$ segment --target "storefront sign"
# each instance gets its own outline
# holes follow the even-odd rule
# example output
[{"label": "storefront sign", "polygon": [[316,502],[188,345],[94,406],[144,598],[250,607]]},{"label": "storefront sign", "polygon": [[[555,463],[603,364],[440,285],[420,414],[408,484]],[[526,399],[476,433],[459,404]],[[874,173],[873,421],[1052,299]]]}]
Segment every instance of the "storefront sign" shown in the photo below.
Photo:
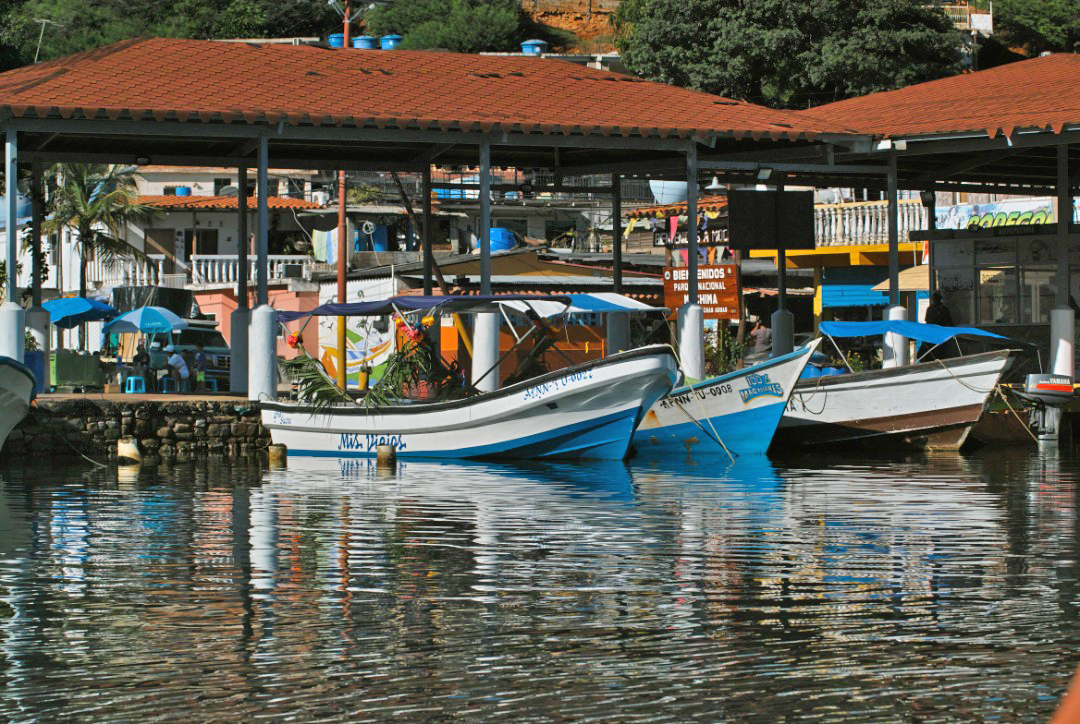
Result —
[{"label": "storefront sign", "polygon": [[[736,268],[734,264],[720,264],[698,266],[698,302],[703,307],[705,319],[738,319],[739,311],[736,276]],[[665,267],[663,272],[664,276],[664,305],[674,310],[689,302],[689,269],[685,267]]]}]

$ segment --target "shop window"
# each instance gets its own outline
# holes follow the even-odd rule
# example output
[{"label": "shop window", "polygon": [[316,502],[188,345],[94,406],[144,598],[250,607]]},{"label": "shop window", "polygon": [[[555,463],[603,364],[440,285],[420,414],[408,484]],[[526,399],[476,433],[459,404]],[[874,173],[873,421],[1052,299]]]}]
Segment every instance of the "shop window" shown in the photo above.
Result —
[{"label": "shop window", "polygon": [[1022,281],[1020,288],[1021,296],[1021,321],[1025,323],[1049,323],[1050,317],[1050,311],[1056,304],[1056,294],[1057,288],[1055,283],[1056,269],[1052,267],[1025,267],[1021,269]]},{"label": "shop window", "polygon": [[944,303],[949,309],[955,325],[971,325],[974,320],[974,285],[972,268],[966,266],[952,268],[936,269],[935,284],[934,288],[942,293]]},{"label": "shop window", "polygon": [[979,324],[1015,324],[1020,320],[1017,311],[1017,269],[1013,267],[979,268],[978,309]]}]

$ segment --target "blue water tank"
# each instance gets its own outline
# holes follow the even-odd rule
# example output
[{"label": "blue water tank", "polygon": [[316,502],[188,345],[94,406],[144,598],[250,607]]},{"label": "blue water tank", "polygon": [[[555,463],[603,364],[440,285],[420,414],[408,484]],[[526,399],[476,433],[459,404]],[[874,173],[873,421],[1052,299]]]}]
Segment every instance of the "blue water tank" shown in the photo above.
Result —
[{"label": "blue water tank", "polygon": [[516,239],[513,234],[509,229],[501,227],[491,227],[490,232],[491,252],[511,250],[517,246]]},{"label": "blue water tank", "polygon": [[521,42],[521,50],[523,54],[537,56],[547,51],[548,47],[548,43],[545,41],[537,39],[532,39]]},{"label": "blue water tank", "polygon": [[328,35],[328,42],[331,48],[344,48],[344,33],[336,33]]},{"label": "blue water tank", "polygon": [[186,197],[192,195],[192,188],[184,186],[180,186],[175,188],[175,196],[181,196]]},{"label": "blue water tank", "polygon": [[379,47],[377,38],[373,36],[368,36],[358,36],[351,41],[354,48],[359,49],[373,50]]},{"label": "blue water tank", "polygon": [[26,350],[24,353],[24,363],[33,373],[35,377],[35,391],[40,393],[45,391],[45,363],[44,352],[40,350]]},{"label": "blue water tank", "polygon": [[800,379],[812,379],[822,377],[822,369],[812,365],[807,365],[804,369],[800,376]]},{"label": "blue water tank", "polygon": [[827,367],[822,370],[823,377],[825,375],[841,375],[846,373],[848,371],[844,368],[838,367]]},{"label": "blue water tank", "polygon": [[387,35],[381,36],[380,41],[380,47],[384,50],[393,50],[402,42],[402,35],[391,34]]}]

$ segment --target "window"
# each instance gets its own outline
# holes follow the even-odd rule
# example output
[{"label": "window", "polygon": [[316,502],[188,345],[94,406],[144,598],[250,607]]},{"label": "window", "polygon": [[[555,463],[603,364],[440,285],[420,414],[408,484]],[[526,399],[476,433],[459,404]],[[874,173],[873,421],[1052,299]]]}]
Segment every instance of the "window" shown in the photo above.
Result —
[{"label": "window", "polygon": [[304,179],[287,178],[286,197],[303,199],[305,192],[305,183]]},{"label": "window", "polygon": [[982,268],[978,270],[979,278],[978,300],[979,324],[1011,324],[1019,322],[1017,311],[1017,267],[1002,267]]},{"label": "window", "polygon": [[214,178],[214,195],[219,196],[225,187],[233,185],[233,179],[229,178]]},{"label": "window", "polygon": [[936,270],[935,288],[942,293],[944,305],[949,309],[955,325],[971,325],[974,320],[973,306],[974,296],[973,272],[971,267],[956,267]]},{"label": "window", "polygon": [[1052,267],[1025,267],[1021,269],[1022,279],[1020,288],[1021,298],[1021,321],[1025,323],[1050,323],[1050,311],[1056,304],[1056,293],[1057,287],[1055,283],[1056,269]]},{"label": "window", "polygon": [[165,186],[162,193],[166,196],[176,196],[176,190],[179,186]]}]

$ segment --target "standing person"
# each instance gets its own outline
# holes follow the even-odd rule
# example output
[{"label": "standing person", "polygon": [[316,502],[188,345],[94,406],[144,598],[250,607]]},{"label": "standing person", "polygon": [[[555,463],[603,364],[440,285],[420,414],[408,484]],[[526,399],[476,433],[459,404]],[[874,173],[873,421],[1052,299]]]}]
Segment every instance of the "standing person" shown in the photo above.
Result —
[{"label": "standing person", "polygon": [[195,343],[195,353],[192,368],[195,374],[195,390],[201,392],[205,390],[206,374],[206,370],[208,366],[208,358],[201,343]]},{"label": "standing person", "polygon": [[925,314],[925,322],[929,324],[934,324],[944,326],[955,326],[949,309],[943,302],[943,297],[940,291],[934,291],[931,296],[929,305]]},{"label": "standing person", "polygon": [[177,381],[177,388],[179,392],[186,381],[188,380],[190,375],[188,366],[183,357],[176,351],[174,346],[170,344],[166,346],[164,351],[169,355],[166,364],[171,378]]},{"label": "standing person", "polygon": [[767,353],[771,346],[771,329],[763,323],[763,319],[759,317],[750,334],[754,341],[754,355]]}]

